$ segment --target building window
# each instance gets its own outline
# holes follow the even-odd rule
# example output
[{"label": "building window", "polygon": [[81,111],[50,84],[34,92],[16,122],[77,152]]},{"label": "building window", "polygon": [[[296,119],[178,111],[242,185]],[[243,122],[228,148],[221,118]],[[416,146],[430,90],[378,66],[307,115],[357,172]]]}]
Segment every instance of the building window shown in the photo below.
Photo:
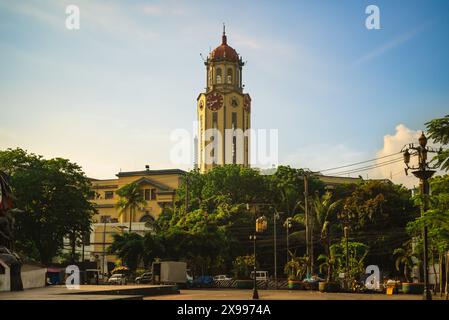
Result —
[{"label": "building window", "polygon": [[227,83],[230,84],[232,83],[232,76],[233,72],[231,68],[228,68],[227,73]]},{"label": "building window", "polygon": [[145,189],[144,197],[145,201],[149,201],[151,198],[151,194],[150,196],[151,190],[152,189]]},{"label": "building window", "polygon": [[157,190],[155,189],[151,189],[151,200],[156,200],[156,196]]},{"label": "building window", "polygon": [[208,72],[208,86],[211,86],[212,84],[212,68],[210,68]]},{"label": "building window", "polygon": [[213,112],[212,117],[212,127],[216,129],[217,128],[218,118],[218,114],[217,112]]},{"label": "building window", "polygon": [[232,128],[235,129],[237,128],[237,114],[236,112],[232,112]]},{"label": "building window", "polygon": [[217,68],[216,71],[216,82],[217,84],[221,84],[222,80],[222,72],[221,68]]},{"label": "building window", "polygon": [[114,195],[113,191],[105,191],[105,199],[113,199]]}]

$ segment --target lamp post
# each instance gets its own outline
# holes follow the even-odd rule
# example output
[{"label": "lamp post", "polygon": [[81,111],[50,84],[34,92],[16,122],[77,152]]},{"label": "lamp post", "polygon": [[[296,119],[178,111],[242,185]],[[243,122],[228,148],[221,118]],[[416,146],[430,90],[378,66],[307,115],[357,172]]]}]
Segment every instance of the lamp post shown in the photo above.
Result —
[{"label": "lamp post", "polygon": [[252,235],[250,235],[250,240],[253,240],[253,254],[254,258],[253,275],[253,294],[252,299],[256,300],[259,299],[258,290],[257,292],[256,266],[256,240],[257,238],[255,233]]},{"label": "lamp post", "polygon": [[[255,228],[255,232],[251,235],[250,236],[250,240],[253,240],[253,246],[254,264],[253,273],[254,271],[253,288],[253,294],[252,298],[255,300],[260,298],[259,297],[257,287],[257,282],[256,251],[256,242],[257,238],[256,233],[260,233],[264,232],[267,228],[267,219],[265,216],[259,217],[257,217],[257,204],[253,204],[252,207],[254,208]],[[247,204],[247,209],[249,212],[250,208],[250,204]]]},{"label": "lamp post", "polygon": [[[420,183],[420,193],[422,197],[421,214],[422,215],[427,211],[428,207],[429,186],[428,179],[430,179],[436,171],[431,169],[435,169],[435,167],[431,167],[427,161],[427,153],[438,153],[438,151],[427,146],[427,139],[423,131],[418,140],[418,145],[414,145],[413,143],[404,146],[401,152],[403,152],[404,162],[406,166],[405,171],[406,175],[408,175],[408,170],[412,170],[413,175],[419,179]],[[427,226],[424,226],[422,231],[423,241],[423,259],[424,287],[423,300],[432,300],[428,280],[428,235]],[[410,165],[411,156],[414,156],[418,154],[418,165],[416,166]]]},{"label": "lamp post", "polygon": [[275,287],[276,291],[277,289],[277,232],[276,221],[279,219],[281,212],[277,212],[277,211],[278,210],[274,209],[273,217],[274,231],[274,269]]}]

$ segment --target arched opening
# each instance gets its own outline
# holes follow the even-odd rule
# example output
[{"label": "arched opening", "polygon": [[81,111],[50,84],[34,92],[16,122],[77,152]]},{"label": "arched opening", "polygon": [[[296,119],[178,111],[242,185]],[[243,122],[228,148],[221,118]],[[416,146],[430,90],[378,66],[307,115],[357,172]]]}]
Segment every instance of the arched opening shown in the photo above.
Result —
[{"label": "arched opening", "polygon": [[156,220],[148,213],[147,213],[141,217],[139,221],[140,222],[144,223],[149,222],[153,222]]},{"label": "arched opening", "polygon": [[232,83],[233,72],[232,68],[228,68],[227,71],[227,83],[230,84]]},{"label": "arched opening", "polygon": [[217,84],[221,84],[222,82],[222,72],[221,68],[216,68],[216,82]]}]

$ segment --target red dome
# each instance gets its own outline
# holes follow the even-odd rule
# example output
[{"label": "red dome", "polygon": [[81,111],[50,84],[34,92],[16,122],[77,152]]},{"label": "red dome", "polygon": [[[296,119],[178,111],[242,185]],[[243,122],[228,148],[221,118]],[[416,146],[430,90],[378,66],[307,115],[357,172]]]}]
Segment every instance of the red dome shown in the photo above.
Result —
[{"label": "red dome", "polygon": [[222,40],[222,44],[212,51],[210,55],[211,60],[220,60],[235,61],[235,62],[239,60],[239,58],[238,54],[235,49],[227,45],[227,38],[225,34],[225,32],[223,32]]}]

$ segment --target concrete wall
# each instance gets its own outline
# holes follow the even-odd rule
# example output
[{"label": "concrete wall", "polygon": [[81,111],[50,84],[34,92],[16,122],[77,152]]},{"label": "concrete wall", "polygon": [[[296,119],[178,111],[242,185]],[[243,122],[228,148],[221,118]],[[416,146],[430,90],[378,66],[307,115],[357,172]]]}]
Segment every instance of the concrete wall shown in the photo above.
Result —
[{"label": "concrete wall", "polygon": [[45,268],[41,268],[37,269],[31,270],[21,272],[21,276],[24,290],[25,289],[38,288],[45,287],[46,279],[46,273],[47,269]]},{"label": "concrete wall", "polygon": [[0,292],[3,291],[10,291],[10,286],[11,288],[10,281],[10,269],[4,262],[0,260],[0,264],[2,265],[5,270],[5,272],[4,274],[0,274]]}]

